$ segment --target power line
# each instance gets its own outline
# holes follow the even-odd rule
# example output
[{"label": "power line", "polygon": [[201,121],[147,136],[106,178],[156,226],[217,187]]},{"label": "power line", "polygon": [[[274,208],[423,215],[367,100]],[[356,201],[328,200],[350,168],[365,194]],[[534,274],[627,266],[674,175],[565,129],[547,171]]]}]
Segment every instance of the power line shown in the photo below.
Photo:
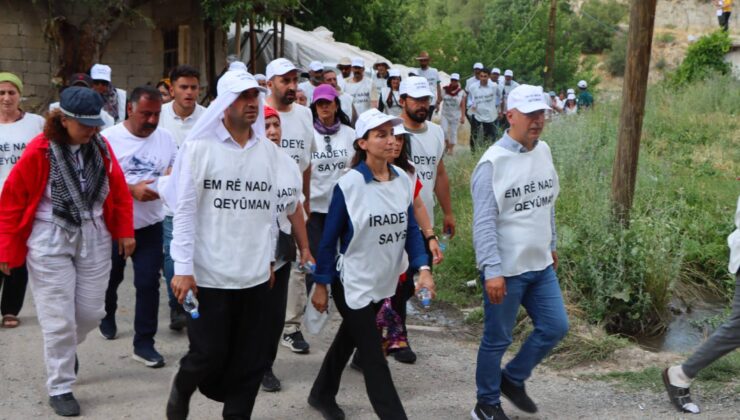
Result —
[{"label": "power line", "polygon": [[519,37],[528,27],[544,2],[542,1],[537,3],[537,6],[525,24],[519,32],[515,36],[511,41],[507,47],[493,62],[496,62],[507,53],[510,48],[514,45],[516,41]]}]

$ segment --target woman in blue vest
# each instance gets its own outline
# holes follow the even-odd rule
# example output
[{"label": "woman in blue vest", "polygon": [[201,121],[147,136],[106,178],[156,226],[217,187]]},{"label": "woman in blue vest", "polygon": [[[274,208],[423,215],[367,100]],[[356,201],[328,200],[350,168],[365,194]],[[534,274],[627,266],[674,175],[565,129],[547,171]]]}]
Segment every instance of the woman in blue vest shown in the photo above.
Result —
[{"label": "woman in blue vest", "polygon": [[[407,419],[406,415],[392,380],[381,343],[381,335],[376,326],[376,315],[384,299],[394,295],[399,275],[410,266],[421,271],[418,288],[425,287],[434,292],[434,285],[422,237],[415,219],[413,208],[414,185],[401,169],[389,164],[394,146],[393,126],[403,121],[372,109],[361,114],[356,124],[355,156],[351,170],[340,178],[334,190],[319,249],[312,303],[319,312],[325,311],[328,303],[327,285],[331,284],[334,301],[343,319],[335,338],[325,357],[308,399],[309,404],[318,410],[328,419],[345,419],[344,413],[336,402],[342,372],[356,347],[363,362],[363,373],[369,398],[375,412],[381,419]],[[408,262],[403,256],[404,249],[408,254]]]}]

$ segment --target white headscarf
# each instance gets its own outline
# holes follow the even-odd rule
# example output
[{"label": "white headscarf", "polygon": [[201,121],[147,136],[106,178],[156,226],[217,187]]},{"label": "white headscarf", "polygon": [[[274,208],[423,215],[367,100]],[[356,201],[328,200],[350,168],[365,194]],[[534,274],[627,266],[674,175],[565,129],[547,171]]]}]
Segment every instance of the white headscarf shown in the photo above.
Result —
[{"label": "white headscarf", "polygon": [[183,158],[189,142],[198,141],[211,141],[215,139],[214,134],[218,125],[222,124],[223,117],[226,110],[245,90],[256,89],[260,92],[257,119],[252,125],[252,130],[258,140],[266,138],[264,111],[265,94],[267,90],[259,85],[255,78],[249,73],[240,69],[228,71],[222,75],[217,84],[217,98],[209,106],[195,124],[181,146],[174,164],[170,178],[164,188],[159,193],[173,212],[176,208],[178,195],[177,188],[178,180],[181,169]]}]

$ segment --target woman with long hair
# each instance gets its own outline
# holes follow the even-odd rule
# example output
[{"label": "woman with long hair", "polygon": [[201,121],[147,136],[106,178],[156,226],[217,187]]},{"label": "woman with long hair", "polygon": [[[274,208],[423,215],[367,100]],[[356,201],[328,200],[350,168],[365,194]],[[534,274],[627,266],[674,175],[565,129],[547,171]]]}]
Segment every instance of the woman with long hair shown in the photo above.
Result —
[{"label": "woman with long hair", "polygon": [[63,416],[79,416],[80,408],[72,393],[78,367],[76,349],[90,331],[96,328],[105,314],[104,305],[111,265],[111,239],[118,240],[119,253],[128,257],[134,251],[133,204],[125,178],[109,144],[99,133],[98,128],[104,124],[100,116],[104,98],[89,88],[71,87],[61,93],[60,108],[49,113],[42,133],[31,141],[5,183],[0,198],[0,270],[6,273],[26,262],[39,323],[43,333],[49,403],[57,414]]},{"label": "woman with long hair", "polygon": [[[337,308],[343,319],[335,338],[325,357],[308,399],[309,404],[318,410],[328,419],[344,419],[344,412],[336,402],[342,372],[356,347],[361,358],[366,387],[370,401],[376,414],[380,419],[407,419],[406,414],[392,380],[383,349],[381,334],[376,325],[377,314],[386,299],[394,295],[399,275],[409,267],[420,270],[419,288],[425,287],[434,294],[434,285],[423,240],[414,216],[413,204],[414,184],[401,168],[389,164],[394,143],[393,126],[403,123],[401,119],[385,115],[374,108],[360,115],[356,125],[355,155],[351,170],[340,178],[334,190],[318,256],[312,305],[320,312],[326,311],[328,301],[327,285],[331,284],[332,294]],[[404,259],[404,251],[409,255]]]},{"label": "woman with long hair", "polygon": [[401,81],[400,71],[396,69],[392,69],[388,72],[387,87],[384,87],[381,91],[380,99],[378,103],[378,109],[382,112],[397,117],[401,115],[403,109],[400,103],[400,94],[399,90]]}]

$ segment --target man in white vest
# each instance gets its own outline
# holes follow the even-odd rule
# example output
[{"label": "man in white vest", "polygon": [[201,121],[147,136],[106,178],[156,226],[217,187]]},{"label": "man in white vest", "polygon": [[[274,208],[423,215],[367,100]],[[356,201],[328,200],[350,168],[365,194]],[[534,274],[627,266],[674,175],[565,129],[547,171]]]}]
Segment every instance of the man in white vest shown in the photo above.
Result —
[{"label": "man in white vest", "polygon": [[263,303],[266,299],[273,273],[277,227],[277,177],[281,150],[266,138],[262,96],[265,91],[249,73],[238,70],[226,72],[218,84],[218,96],[199,120],[180,149],[173,169],[172,178],[163,194],[170,207],[175,209],[171,254],[175,263],[172,289],[181,305],[190,291],[198,297],[199,317],[188,318],[189,352],[180,360],[180,368],[174,378],[166,410],[168,420],[187,418],[190,397],[197,388],[207,397],[224,403],[222,414],[224,418],[250,418],[263,375],[268,362],[267,353],[268,340],[265,328]]},{"label": "man in white vest", "polygon": [[[537,406],[525,392],[525,383],[534,368],[567,333],[568,321],[556,273],[558,260],[555,248],[556,241],[554,208],[559,189],[558,177],[553,164],[549,146],[539,138],[545,123],[545,110],[550,109],[543,99],[543,87],[522,85],[510,91],[506,116],[511,128],[487,150],[474,171],[471,182],[474,207],[473,222],[473,238],[477,261],[484,287],[484,332],[478,354],[476,375],[477,403],[470,416],[475,419],[508,420],[501,407],[500,398],[502,394],[521,410],[530,413],[537,412]],[[502,369],[502,357],[512,341],[512,332],[520,305],[524,306],[534,325],[534,329],[514,358]]]}]

